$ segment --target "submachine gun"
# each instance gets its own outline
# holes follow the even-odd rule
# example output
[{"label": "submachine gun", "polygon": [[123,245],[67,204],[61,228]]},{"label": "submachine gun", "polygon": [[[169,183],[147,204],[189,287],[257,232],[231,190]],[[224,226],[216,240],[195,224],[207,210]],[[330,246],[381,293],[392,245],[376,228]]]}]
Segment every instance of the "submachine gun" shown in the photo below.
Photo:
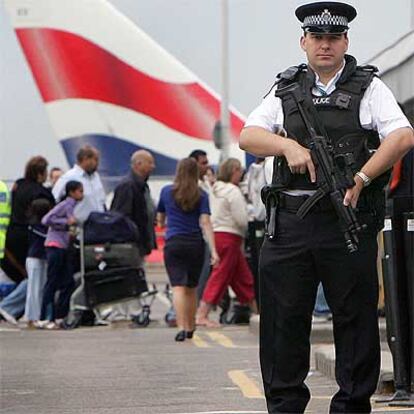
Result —
[{"label": "submachine gun", "polygon": [[[287,95],[291,95],[294,99],[296,103],[301,117],[309,134],[310,140],[310,147],[312,159],[317,169],[318,174],[317,178],[318,190],[304,202],[297,212],[298,217],[303,218],[315,204],[328,194],[338,218],[340,226],[343,233],[348,251],[352,253],[357,251],[359,241],[357,233],[367,226],[359,224],[354,210],[351,205],[345,206],[343,203],[346,189],[353,187],[355,184],[351,167],[355,161],[352,153],[336,154],[329,138],[325,131],[321,131],[322,135],[318,135],[315,130],[310,121],[305,108],[305,98],[298,83],[294,83],[286,87],[276,90],[275,96],[282,98]],[[318,113],[311,102],[308,107],[315,120],[318,121]]]}]

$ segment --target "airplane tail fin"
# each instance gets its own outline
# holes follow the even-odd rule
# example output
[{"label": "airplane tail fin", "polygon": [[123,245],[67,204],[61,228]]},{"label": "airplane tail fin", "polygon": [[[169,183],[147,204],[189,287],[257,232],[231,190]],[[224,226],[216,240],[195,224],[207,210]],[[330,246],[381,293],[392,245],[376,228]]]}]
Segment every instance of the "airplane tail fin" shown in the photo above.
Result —
[{"label": "airplane tail fin", "polygon": [[[220,116],[220,98],[187,68],[165,50],[106,0],[63,1],[49,0],[5,0],[6,7],[48,113],[52,126],[70,164],[74,164],[77,150],[87,143],[98,148],[101,154],[100,173],[110,180],[126,174],[132,152],[141,148],[147,149],[154,154],[157,166],[156,175],[174,175],[177,160],[186,157],[194,149],[203,149],[208,153],[212,163],[218,163],[219,153],[213,143],[213,129]],[[231,113],[231,134],[232,140],[231,155],[244,161],[244,155],[238,148],[237,139],[244,122],[241,115],[232,108]]]}]

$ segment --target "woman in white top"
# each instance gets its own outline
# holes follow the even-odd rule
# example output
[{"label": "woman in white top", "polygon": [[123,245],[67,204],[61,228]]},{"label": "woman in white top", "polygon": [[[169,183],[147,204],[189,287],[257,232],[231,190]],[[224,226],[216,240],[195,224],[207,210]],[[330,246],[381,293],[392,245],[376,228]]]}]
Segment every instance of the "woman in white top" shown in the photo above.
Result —
[{"label": "woman in white top", "polygon": [[249,305],[256,312],[257,308],[254,296],[253,277],[242,251],[243,241],[246,233],[248,220],[246,202],[238,185],[242,176],[243,170],[239,160],[230,157],[220,165],[216,183],[214,184],[210,193],[211,220],[213,225],[216,247],[221,262],[213,270],[207,283],[197,314],[197,324],[209,327],[214,327],[218,324],[208,319],[208,315],[212,307],[218,304],[229,286],[234,290],[240,303]]}]

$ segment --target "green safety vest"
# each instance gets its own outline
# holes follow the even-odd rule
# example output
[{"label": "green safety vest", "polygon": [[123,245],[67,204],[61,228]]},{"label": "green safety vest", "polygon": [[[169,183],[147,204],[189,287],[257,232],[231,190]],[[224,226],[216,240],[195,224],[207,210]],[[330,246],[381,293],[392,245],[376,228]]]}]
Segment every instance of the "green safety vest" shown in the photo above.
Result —
[{"label": "green safety vest", "polygon": [[9,224],[11,212],[11,203],[10,194],[6,185],[3,181],[0,181],[0,258],[1,260],[4,256],[5,245],[7,228]]}]

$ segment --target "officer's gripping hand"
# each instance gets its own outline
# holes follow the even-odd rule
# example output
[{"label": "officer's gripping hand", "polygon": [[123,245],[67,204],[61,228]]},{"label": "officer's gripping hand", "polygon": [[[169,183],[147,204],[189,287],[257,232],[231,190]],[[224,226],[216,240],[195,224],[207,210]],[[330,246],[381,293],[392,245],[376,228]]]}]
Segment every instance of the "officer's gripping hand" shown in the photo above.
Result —
[{"label": "officer's gripping hand", "polygon": [[310,150],[304,147],[299,144],[294,140],[289,138],[285,138],[283,145],[283,154],[287,160],[290,171],[294,174],[305,174],[307,170],[310,176],[311,182],[316,182],[316,176],[315,167],[313,162],[311,156]]},{"label": "officer's gripping hand", "polygon": [[356,208],[360,193],[364,187],[364,183],[360,177],[356,175],[354,178],[355,184],[353,187],[347,189],[346,193],[345,194],[343,204],[346,206],[350,205],[354,208]]}]

